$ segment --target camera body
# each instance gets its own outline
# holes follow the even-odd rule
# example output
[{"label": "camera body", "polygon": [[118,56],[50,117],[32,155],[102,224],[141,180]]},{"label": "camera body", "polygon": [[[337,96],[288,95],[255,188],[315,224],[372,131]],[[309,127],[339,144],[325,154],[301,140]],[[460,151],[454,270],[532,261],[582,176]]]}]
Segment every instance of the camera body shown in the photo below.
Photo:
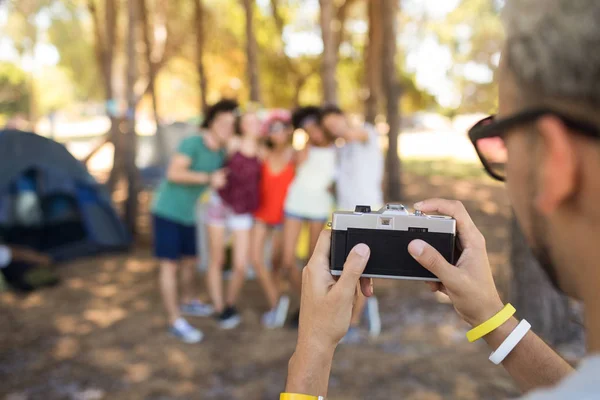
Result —
[{"label": "camera body", "polygon": [[419,264],[408,252],[408,244],[415,239],[421,239],[428,243],[438,250],[448,262],[454,263],[455,250],[456,222],[452,217],[427,215],[417,211],[412,215],[402,204],[388,204],[378,211],[372,212],[369,206],[356,206],[355,212],[334,212],[331,224],[332,232],[330,260],[331,273],[338,276],[342,274],[343,266],[349,253],[354,246],[360,243],[368,245],[371,250],[371,255],[362,276],[367,277],[417,280],[430,281],[440,281],[437,277]]}]

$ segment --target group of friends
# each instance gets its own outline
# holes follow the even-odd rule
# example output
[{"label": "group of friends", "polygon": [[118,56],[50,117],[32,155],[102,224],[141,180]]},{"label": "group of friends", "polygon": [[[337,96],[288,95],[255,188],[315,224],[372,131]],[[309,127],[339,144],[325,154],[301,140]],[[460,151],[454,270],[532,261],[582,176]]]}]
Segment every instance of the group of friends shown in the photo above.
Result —
[{"label": "group of friends", "polygon": [[[268,328],[281,328],[288,318],[290,298],[283,290],[282,281],[288,280],[291,294],[300,295],[301,271],[296,251],[302,230],[305,226],[309,234],[309,255],[314,250],[319,234],[335,209],[352,211],[357,204],[379,208],[382,204],[383,155],[379,145],[379,136],[374,126],[352,124],[342,110],[335,106],[305,106],[290,112],[283,110],[272,111],[262,122],[256,110],[250,108],[243,110],[235,100],[221,100],[207,110],[201,129],[181,142],[168,167],[165,179],[156,191],[152,208],[155,254],[160,264],[160,287],[171,333],[184,342],[197,343],[203,339],[203,333],[188,322],[184,316],[215,316],[220,329],[236,328],[242,320],[237,307],[249,264],[253,268],[270,307],[262,316],[262,324]],[[211,305],[197,299],[194,285],[199,255],[197,249],[197,224],[199,220],[206,225],[208,248],[208,267],[206,282]],[[361,334],[358,329],[363,314],[368,315],[370,335],[378,335],[380,327],[377,299],[362,297],[358,302],[346,340],[350,342],[360,340]],[[232,270],[225,290],[223,279],[228,235],[232,238]],[[293,134],[302,129],[308,138],[305,147],[298,152],[292,145]],[[199,200],[208,192],[209,200],[200,219],[197,214]],[[292,323],[298,319],[297,311],[290,318]],[[269,238],[271,254],[266,254]]]}]

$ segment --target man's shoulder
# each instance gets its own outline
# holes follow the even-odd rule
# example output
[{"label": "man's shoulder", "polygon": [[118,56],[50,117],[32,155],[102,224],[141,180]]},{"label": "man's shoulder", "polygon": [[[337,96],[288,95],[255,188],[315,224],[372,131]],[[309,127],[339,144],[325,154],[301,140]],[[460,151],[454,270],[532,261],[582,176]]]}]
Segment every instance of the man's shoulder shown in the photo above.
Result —
[{"label": "man's shoulder", "polygon": [[598,379],[598,371],[600,371],[600,354],[587,358],[583,361],[577,371],[562,381],[560,384],[553,388],[536,391],[524,397],[522,400],[560,400],[564,399],[577,400],[594,400],[599,398],[600,388],[600,379]]}]

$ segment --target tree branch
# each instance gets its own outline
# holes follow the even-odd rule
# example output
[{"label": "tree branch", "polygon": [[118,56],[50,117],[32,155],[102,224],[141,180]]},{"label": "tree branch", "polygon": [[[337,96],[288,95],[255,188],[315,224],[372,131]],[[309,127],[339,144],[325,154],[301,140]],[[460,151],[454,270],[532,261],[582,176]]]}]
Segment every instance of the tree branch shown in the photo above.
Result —
[{"label": "tree branch", "polygon": [[301,74],[297,67],[291,59],[285,52],[285,44],[283,40],[283,34],[285,23],[280,13],[278,0],[271,0],[270,3],[273,16],[280,39],[282,43],[282,51],[286,64],[288,68],[293,74],[297,76],[301,75]]},{"label": "tree branch", "polygon": [[[99,19],[97,8],[94,0],[88,0],[87,7],[89,11],[92,18],[92,22],[94,34],[95,44],[94,48],[97,61],[98,65],[104,75],[104,71],[102,67],[104,63],[105,51],[105,46],[100,28],[101,25]],[[108,77],[104,76],[104,80]]]},{"label": "tree branch", "polygon": [[347,14],[349,7],[357,0],[347,0],[338,7],[336,14],[336,18],[339,22],[339,31],[335,32],[334,39],[334,45],[337,53],[343,41],[345,33],[345,26],[347,18]]}]

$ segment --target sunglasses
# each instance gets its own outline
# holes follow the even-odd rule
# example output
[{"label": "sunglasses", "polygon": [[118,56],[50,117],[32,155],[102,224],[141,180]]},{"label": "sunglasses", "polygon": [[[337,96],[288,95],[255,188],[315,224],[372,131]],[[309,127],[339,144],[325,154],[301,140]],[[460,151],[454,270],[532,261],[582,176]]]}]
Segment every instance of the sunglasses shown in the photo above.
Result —
[{"label": "sunglasses", "polygon": [[506,180],[506,164],[508,159],[508,155],[505,143],[505,135],[511,130],[518,126],[534,122],[540,118],[547,115],[551,115],[561,120],[564,125],[575,133],[592,138],[600,139],[600,129],[595,125],[585,121],[581,121],[556,111],[545,108],[526,110],[509,117],[499,119],[494,116],[490,116],[480,121],[469,130],[468,134],[485,169],[491,177],[502,182]]}]

